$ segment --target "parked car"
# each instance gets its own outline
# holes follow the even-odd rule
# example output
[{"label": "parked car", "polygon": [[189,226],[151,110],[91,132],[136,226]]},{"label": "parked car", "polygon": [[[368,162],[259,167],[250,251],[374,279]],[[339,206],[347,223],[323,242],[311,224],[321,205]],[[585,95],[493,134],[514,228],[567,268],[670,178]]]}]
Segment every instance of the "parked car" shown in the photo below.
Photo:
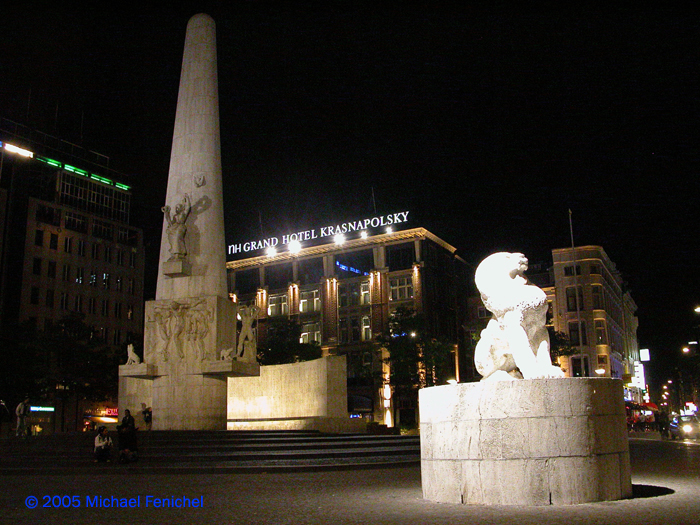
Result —
[{"label": "parked car", "polygon": [[700,421],[696,415],[683,415],[681,416],[675,416],[669,424],[669,430],[671,439],[685,439],[687,438],[696,439],[700,438]]}]

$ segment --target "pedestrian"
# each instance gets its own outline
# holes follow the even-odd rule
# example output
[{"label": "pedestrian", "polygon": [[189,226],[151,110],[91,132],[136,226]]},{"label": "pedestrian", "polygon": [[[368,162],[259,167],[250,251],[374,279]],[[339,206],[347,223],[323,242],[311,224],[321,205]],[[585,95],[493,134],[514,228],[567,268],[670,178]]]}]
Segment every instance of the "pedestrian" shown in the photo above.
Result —
[{"label": "pedestrian", "polygon": [[151,407],[147,407],[145,403],[141,403],[141,416],[143,420],[143,425],[146,430],[151,430],[152,418],[152,411]]},{"label": "pedestrian", "polygon": [[17,419],[16,436],[26,437],[27,431],[26,420],[29,414],[30,409],[29,398],[27,397],[24,401],[20,402],[16,407],[15,412]]},{"label": "pedestrian", "polygon": [[138,459],[138,451],[136,433],[135,421],[128,408],[124,413],[125,414],[121,424],[117,426],[118,434],[119,438],[118,442],[119,452],[119,463],[129,463]]},{"label": "pedestrian", "polygon": [[113,445],[112,439],[109,437],[106,426],[100,426],[94,443],[94,452],[95,462],[111,462],[111,453]]}]

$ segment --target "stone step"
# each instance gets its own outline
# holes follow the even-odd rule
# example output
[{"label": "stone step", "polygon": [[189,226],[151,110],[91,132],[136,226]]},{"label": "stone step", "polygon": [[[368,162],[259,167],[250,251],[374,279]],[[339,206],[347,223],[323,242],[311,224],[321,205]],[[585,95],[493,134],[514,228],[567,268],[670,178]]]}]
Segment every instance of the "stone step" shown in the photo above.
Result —
[{"label": "stone step", "polygon": [[[257,470],[299,470],[360,468],[384,465],[414,464],[420,462],[420,444],[418,436],[381,436],[362,434],[323,434],[316,432],[177,432],[139,432],[139,462],[127,465],[119,465],[119,469],[149,472],[251,472]],[[93,463],[92,448],[94,433],[74,433],[32,438],[0,440],[0,473],[38,472],[47,473],[93,471],[105,465]]]}]

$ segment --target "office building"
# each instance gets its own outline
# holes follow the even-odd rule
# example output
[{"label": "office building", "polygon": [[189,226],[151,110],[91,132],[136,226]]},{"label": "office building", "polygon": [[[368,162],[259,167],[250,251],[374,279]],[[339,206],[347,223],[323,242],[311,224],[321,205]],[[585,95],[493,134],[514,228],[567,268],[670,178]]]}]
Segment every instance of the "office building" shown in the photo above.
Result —
[{"label": "office building", "polygon": [[[335,234],[327,243],[302,247],[298,239],[315,239],[318,233],[330,237],[333,232],[325,229],[303,232],[283,240],[288,249],[275,252],[276,239],[230,246],[229,253],[243,253],[246,249],[269,250],[268,254],[227,262],[229,289],[235,301],[242,305],[256,305],[259,309],[257,325],[258,347],[264,346],[278,323],[292,320],[301,326],[301,342],[318,342],[325,355],[347,355],[349,410],[354,415],[385,423],[382,383],[390,372],[378,357],[378,338],[389,334],[391,316],[400,306],[423,315],[429,336],[453,342],[455,349],[461,348],[463,336],[462,324],[466,311],[466,266],[453,247],[424,228],[416,228],[397,231],[378,229],[385,220],[374,219],[374,233],[369,220],[342,225],[348,235]],[[392,401],[394,422],[409,425],[414,422],[415,398],[406,396]],[[459,350],[455,350],[457,373],[459,369]]]},{"label": "office building", "polygon": [[144,254],[142,230],[133,225],[131,219],[132,192],[125,176],[108,169],[108,158],[57,138],[3,119],[0,126],[0,264],[0,322],[31,322],[40,330],[48,330],[68,314],[78,314],[94,331],[94,335],[107,344],[125,348],[126,342],[142,340]]}]

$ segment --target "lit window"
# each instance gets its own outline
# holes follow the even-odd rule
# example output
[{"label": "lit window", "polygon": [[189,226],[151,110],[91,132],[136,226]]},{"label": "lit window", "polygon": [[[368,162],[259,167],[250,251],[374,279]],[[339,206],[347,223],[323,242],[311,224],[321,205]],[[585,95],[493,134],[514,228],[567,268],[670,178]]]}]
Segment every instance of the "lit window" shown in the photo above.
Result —
[{"label": "lit window", "polygon": [[369,280],[365,282],[361,283],[361,304],[364,305],[369,305],[370,303],[370,287]]},{"label": "lit window", "polygon": [[367,341],[371,340],[372,336],[371,329],[371,324],[369,316],[363,316],[362,319],[362,340]]},{"label": "lit window", "polygon": [[309,324],[303,324],[301,330],[300,343],[309,343],[316,342],[320,344],[321,340],[320,323],[311,323]]},{"label": "lit window", "polygon": [[280,294],[278,295],[271,295],[269,299],[268,308],[268,316],[279,316],[288,314],[288,309],[287,294]]},{"label": "lit window", "polygon": [[301,291],[300,296],[300,312],[304,313],[316,311],[320,311],[320,291],[316,289],[317,290],[311,290]]},{"label": "lit window", "polygon": [[397,301],[413,299],[413,286],[412,279],[409,275],[405,277],[400,277],[390,278],[389,282],[390,292],[390,301]]},{"label": "lit window", "polygon": [[605,321],[600,319],[595,320],[595,324],[596,344],[599,345],[607,345],[608,341]]}]

